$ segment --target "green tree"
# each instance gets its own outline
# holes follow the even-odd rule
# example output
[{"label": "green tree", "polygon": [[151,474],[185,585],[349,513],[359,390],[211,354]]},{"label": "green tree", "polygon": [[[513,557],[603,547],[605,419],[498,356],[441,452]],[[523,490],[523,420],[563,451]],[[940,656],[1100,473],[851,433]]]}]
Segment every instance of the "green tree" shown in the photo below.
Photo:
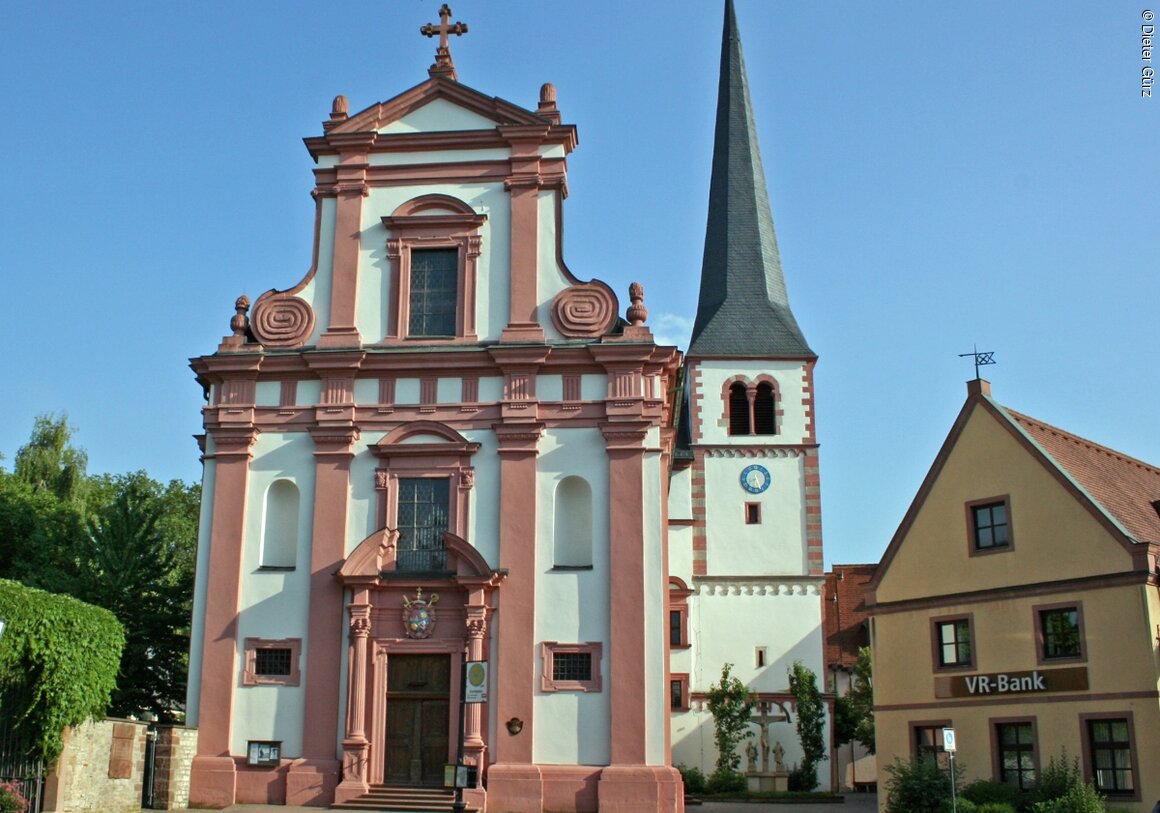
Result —
[{"label": "green tree", "polygon": [[818,784],[816,769],[818,764],[827,759],[824,734],[825,716],[825,705],[819,689],[815,673],[799,661],[795,661],[792,668],[788,670],[790,693],[795,697],[796,727],[803,752],[802,763],[794,770],[796,790],[813,790]]},{"label": "green tree", "polygon": [[53,492],[35,487],[12,474],[0,471],[0,573],[23,582],[60,592],[67,581],[60,572],[62,566],[67,566],[71,544],[83,533],[84,522],[83,513],[79,505],[61,499]]},{"label": "green tree", "polygon": [[854,668],[852,684],[847,694],[839,696],[835,699],[834,731],[836,745],[842,745],[855,740],[862,744],[870,753],[875,753],[871,652],[869,647],[862,647]]},{"label": "green tree", "polygon": [[714,719],[716,744],[718,752],[715,775],[739,774],[741,755],[736,751],[741,742],[749,736],[750,715],[755,702],[743,683],[731,674],[732,664],[724,663],[722,670],[720,682],[711,686],[707,694],[707,706]]},{"label": "green tree", "polygon": [[68,425],[66,415],[41,414],[36,418],[29,442],[16,452],[14,474],[18,479],[32,486],[35,491],[47,491],[66,501],[83,503],[86,489],[87,453],[82,449],[78,449],[71,444],[74,428]]},{"label": "green tree", "polygon": [[99,479],[94,492],[112,496],[89,516],[85,533],[78,541],[75,552],[75,581],[71,593],[86,601],[109,609],[125,626],[127,638],[118,684],[112,699],[112,712],[120,715],[152,712],[170,720],[178,717],[184,704],[196,530],[198,489],[174,481],[166,488],[141,473]]}]

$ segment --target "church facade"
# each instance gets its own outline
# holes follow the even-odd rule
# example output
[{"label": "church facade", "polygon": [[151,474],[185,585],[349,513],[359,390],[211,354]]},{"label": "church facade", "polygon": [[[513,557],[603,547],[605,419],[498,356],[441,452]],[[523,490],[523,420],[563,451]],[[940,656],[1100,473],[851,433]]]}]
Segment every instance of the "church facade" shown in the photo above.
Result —
[{"label": "church facade", "polygon": [[[448,763],[469,765],[463,797],[470,808],[501,810],[677,811],[684,808],[677,762],[704,763],[704,712],[697,697],[734,652],[765,647],[767,663],[751,677],[772,718],[788,659],[799,657],[819,671],[821,551],[812,383],[813,357],[789,311],[776,253],[731,2],[727,2],[723,78],[726,129],[740,105],[746,123],[717,158],[698,325],[688,356],[654,343],[640,286],[622,284],[626,308],[607,283],[576,278],[563,260],[561,219],[576,128],[563,122],[551,84],[528,110],[460,84],[447,40],[467,30],[446,9],[424,32],[441,38],[427,81],[352,115],[340,96],[320,135],[305,140],[315,164],[315,232],[312,268],[296,285],[237,301],[230,336],[191,364],[206,392],[203,502],[191,651],[188,720],[200,730],[191,779],[191,805],[209,807],[252,802],[319,805],[351,803],[384,786],[440,785]],[[727,171],[738,160],[751,168],[750,232],[715,232],[713,207],[739,207]],[[775,322],[745,353],[734,353],[728,321]]]}]

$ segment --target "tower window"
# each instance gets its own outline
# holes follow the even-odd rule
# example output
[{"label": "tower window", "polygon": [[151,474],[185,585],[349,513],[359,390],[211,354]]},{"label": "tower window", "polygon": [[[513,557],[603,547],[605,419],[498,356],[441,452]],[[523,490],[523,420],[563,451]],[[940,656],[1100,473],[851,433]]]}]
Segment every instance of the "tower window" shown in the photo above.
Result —
[{"label": "tower window", "polygon": [[749,435],[751,423],[750,418],[750,405],[746,386],[739,382],[731,385],[729,389],[729,435]]},{"label": "tower window", "polygon": [[751,502],[745,504],[745,520],[746,524],[750,525],[761,524],[760,509],[760,503]]},{"label": "tower window", "polygon": [[772,435],[776,433],[775,411],[776,407],[773,385],[767,382],[762,382],[757,385],[754,400],[753,410],[754,418],[754,434],[761,435]]}]

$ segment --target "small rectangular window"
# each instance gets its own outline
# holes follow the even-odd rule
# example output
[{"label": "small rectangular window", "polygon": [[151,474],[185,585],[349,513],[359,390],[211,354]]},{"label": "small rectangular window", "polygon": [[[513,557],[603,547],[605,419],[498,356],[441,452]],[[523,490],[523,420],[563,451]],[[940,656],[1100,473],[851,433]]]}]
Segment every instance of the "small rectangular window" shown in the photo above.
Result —
[{"label": "small rectangular window", "polygon": [[300,685],[300,671],[301,639],[270,639],[244,638],[242,686],[269,685],[296,686]]},{"label": "small rectangular window", "polygon": [[683,707],[683,688],[681,680],[670,680],[670,708],[675,709],[679,709]]},{"label": "small rectangular window", "polygon": [[269,648],[255,650],[254,674],[260,676],[286,676],[291,674],[291,662],[292,652],[290,648]]},{"label": "small rectangular window", "polygon": [[970,618],[955,618],[957,619],[939,620],[934,621],[935,647],[937,654],[937,666],[942,667],[970,667],[973,663],[973,657]]},{"label": "small rectangular window", "polygon": [[971,506],[972,525],[975,551],[985,551],[1007,548],[1010,544],[1010,539],[1007,503],[1004,501],[987,503]]},{"label": "small rectangular window", "polygon": [[1043,647],[1042,658],[1047,659],[1067,659],[1080,657],[1082,653],[1078,608],[1074,607],[1039,611]]},{"label": "small rectangular window", "polygon": [[602,647],[601,642],[592,642],[580,644],[566,644],[550,641],[541,643],[542,674],[541,679],[541,690],[546,692],[567,691],[597,692],[601,691],[602,681],[600,670]]},{"label": "small rectangular window", "polygon": [[745,523],[751,525],[760,524],[760,503],[745,503]]},{"label": "small rectangular window", "polygon": [[758,668],[763,668],[766,664],[766,659],[767,649],[764,647],[755,647],[755,666]]}]

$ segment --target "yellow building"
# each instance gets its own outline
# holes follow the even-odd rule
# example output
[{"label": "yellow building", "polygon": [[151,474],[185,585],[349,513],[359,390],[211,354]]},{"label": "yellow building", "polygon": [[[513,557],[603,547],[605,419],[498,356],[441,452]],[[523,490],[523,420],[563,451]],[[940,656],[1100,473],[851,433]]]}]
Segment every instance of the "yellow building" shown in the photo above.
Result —
[{"label": "yellow building", "polygon": [[957,761],[969,780],[994,779],[1029,788],[1053,756],[1079,757],[1084,774],[1119,809],[1149,811],[1160,796],[1160,599],[1156,567],[1160,548],[1160,469],[1003,407],[992,399],[988,381],[968,382],[968,398],[877,569],[867,600],[871,612],[879,776],[894,760],[932,751],[944,760],[942,728],[954,728]]}]

